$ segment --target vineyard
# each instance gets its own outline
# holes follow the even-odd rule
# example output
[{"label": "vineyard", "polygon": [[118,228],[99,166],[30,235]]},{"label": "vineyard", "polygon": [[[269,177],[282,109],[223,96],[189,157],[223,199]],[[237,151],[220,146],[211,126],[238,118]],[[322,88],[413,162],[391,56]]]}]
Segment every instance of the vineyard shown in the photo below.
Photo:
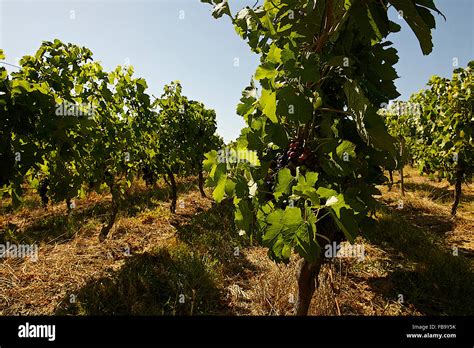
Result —
[{"label": "vineyard", "polygon": [[450,78],[433,76],[421,91],[402,101],[396,87],[398,53],[388,38],[403,27],[390,19],[389,11],[394,10],[412,31],[423,55],[431,54],[436,21],[446,19],[432,0],[312,0],[271,0],[235,11],[227,0],[201,0],[218,22],[229,18],[237,34],[261,60],[235,111],[246,123],[236,140],[226,142],[218,133],[218,113],[203,103],[185,96],[181,82],[171,81],[158,93],[149,89],[146,79],[136,76],[133,67],[124,65],[107,72],[88,48],[58,40],[41,42],[37,51],[22,57],[13,72],[1,65],[8,57],[0,50],[0,315],[472,315],[474,311],[474,188],[472,184],[474,144],[474,60],[463,67],[453,67]]}]

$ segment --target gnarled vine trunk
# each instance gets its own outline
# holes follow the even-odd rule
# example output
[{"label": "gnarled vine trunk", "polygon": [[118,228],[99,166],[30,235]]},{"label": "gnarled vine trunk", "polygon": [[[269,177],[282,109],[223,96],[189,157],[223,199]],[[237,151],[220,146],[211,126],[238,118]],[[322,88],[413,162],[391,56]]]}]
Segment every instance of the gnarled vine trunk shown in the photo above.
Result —
[{"label": "gnarled vine trunk", "polygon": [[324,251],[326,243],[332,245],[333,242],[340,243],[344,238],[343,233],[339,230],[334,221],[330,216],[326,216],[316,223],[319,236],[316,237],[321,249],[313,263],[305,260],[301,261],[297,277],[298,287],[298,297],[295,306],[295,314],[299,316],[307,315],[311,301],[313,295],[318,286],[318,277],[322,266],[325,261]]},{"label": "gnarled vine trunk", "polygon": [[171,202],[170,209],[172,213],[175,213],[176,211],[177,197],[177,187],[174,175],[170,169],[167,169],[171,190]]},{"label": "gnarled vine trunk", "polygon": [[165,182],[168,186],[171,186],[166,176],[167,175],[163,175],[163,178]]},{"label": "gnarled vine trunk", "polygon": [[402,161],[401,166],[399,171],[400,177],[400,187],[401,195],[404,196],[405,196],[404,177],[404,171],[403,171],[405,163],[404,164],[405,152],[405,140],[404,138],[400,136],[400,155],[402,159]]},{"label": "gnarled vine trunk", "polygon": [[118,214],[118,204],[112,202],[112,212],[109,218],[107,225],[103,226],[100,233],[99,238],[100,241],[102,242],[106,239],[116,220],[116,218]]},{"label": "gnarled vine trunk", "polygon": [[323,260],[322,253],[315,262],[309,262],[305,260],[301,260],[300,266],[297,277],[298,281],[298,298],[297,298],[295,314],[298,316],[302,316],[307,315],[311,301],[312,297],[317,286],[318,278]]},{"label": "gnarled vine trunk", "polygon": [[72,203],[70,199],[68,198],[66,200],[67,212],[68,216],[71,212],[72,210]]},{"label": "gnarled vine trunk", "polygon": [[200,162],[199,166],[198,181],[199,189],[202,197],[205,198],[206,196],[204,189],[204,182],[203,173],[202,162]]},{"label": "gnarled vine trunk", "polygon": [[400,178],[400,191],[402,196],[405,196],[404,179],[403,167],[399,170]]},{"label": "gnarled vine trunk", "polygon": [[393,172],[392,170],[388,170],[389,174],[389,181],[390,179],[389,184],[389,191],[391,191],[394,181],[393,183]]},{"label": "gnarled vine trunk", "polygon": [[464,174],[464,169],[461,167],[457,167],[456,172],[454,199],[454,202],[452,206],[451,213],[452,216],[455,216],[457,211],[458,206],[460,202],[462,191],[461,192],[462,181]]},{"label": "gnarled vine trunk", "polygon": [[113,178],[112,178],[108,180],[108,185],[110,189],[110,191],[112,195],[112,211],[107,224],[103,226],[99,235],[99,240],[102,242],[106,239],[116,220],[117,214],[118,216],[119,206],[119,200],[116,189],[115,183]]}]

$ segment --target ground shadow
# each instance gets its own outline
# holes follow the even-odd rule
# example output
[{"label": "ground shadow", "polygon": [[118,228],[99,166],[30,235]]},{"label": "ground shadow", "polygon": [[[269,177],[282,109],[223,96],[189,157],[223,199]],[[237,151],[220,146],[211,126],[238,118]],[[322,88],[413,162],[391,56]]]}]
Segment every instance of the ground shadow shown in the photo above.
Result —
[{"label": "ground shadow", "polygon": [[232,202],[228,201],[223,201],[222,203],[214,204],[210,209],[198,213],[188,219],[177,219],[171,223],[176,229],[176,233],[179,239],[186,243],[194,250],[198,250],[203,253],[208,253],[213,258],[218,260],[223,269],[223,273],[230,276],[252,273],[257,273],[262,270],[256,265],[250,262],[242,252],[244,248],[250,245],[248,238],[239,235],[234,223]]},{"label": "ground shadow", "polygon": [[255,272],[260,271],[240,251],[245,243],[235,230],[233,223],[232,207],[229,203],[215,204],[208,210],[192,214],[184,212],[175,215],[172,224],[176,227],[177,244],[163,246],[154,252],[129,257],[120,270],[106,277],[90,281],[75,294],[75,302],[71,303],[71,293],[64,298],[55,314],[62,315],[189,315],[193,314],[220,315],[233,315],[233,310],[227,306],[224,278],[244,272]]},{"label": "ground shadow", "polygon": [[[474,292],[474,276],[471,265],[472,261],[472,256],[448,249],[443,242],[444,234],[433,233],[432,223],[415,226],[410,219],[413,210],[398,210],[384,206],[376,228],[365,234],[368,241],[383,248],[395,259],[402,254],[402,260],[385,279],[392,284],[380,286],[382,280],[375,278],[368,281],[369,285],[389,299],[397,300],[399,295],[403,295],[404,300],[414,305],[417,310],[427,315],[466,315],[474,313],[474,300],[472,296]],[[437,218],[442,220],[442,216]]]},{"label": "ground shadow", "polygon": [[[454,219],[449,216],[437,213],[437,212],[424,206],[414,206],[408,202],[408,203],[403,206],[404,209],[396,210],[402,218],[414,226],[431,235],[436,235],[443,238],[446,233],[454,230],[456,223]],[[395,212],[392,208],[391,213]]]},{"label": "ground shadow", "polygon": [[[452,203],[454,200],[454,187],[450,188],[449,186],[445,187],[440,187],[432,185],[428,183],[420,183],[406,182],[404,185],[407,191],[417,192],[421,191],[427,193],[429,198],[434,201],[438,201],[442,203]],[[461,202],[470,202],[474,201],[474,195],[463,192],[461,198]]]},{"label": "ground shadow", "polygon": [[152,253],[146,253],[129,257],[119,271],[112,273],[108,277],[92,280],[73,294],[67,294],[54,314],[60,315],[196,315],[203,314],[210,315],[228,312],[217,285],[218,276],[214,271],[210,262],[192,251],[184,245],[171,249],[162,248]]}]

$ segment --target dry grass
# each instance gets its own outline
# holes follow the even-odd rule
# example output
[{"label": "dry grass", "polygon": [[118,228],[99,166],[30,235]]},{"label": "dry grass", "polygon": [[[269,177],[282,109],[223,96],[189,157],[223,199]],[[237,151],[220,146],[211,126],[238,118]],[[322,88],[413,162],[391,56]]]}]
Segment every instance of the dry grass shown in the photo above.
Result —
[{"label": "dry grass", "polygon": [[[365,243],[366,258],[361,262],[350,259],[341,259],[323,266],[319,276],[319,286],[314,295],[311,304],[309,314],[321,316],[328,315],[417,315],[421,314],[410,305],[405,306],[395,298],[391,300],[373,290],[369,285],[371,280],[384,277],[388,274],[385,269],[391,262],[382,250]],[[232,279],[227,287],[230,306],[240,315],[294,315],[294,305],[297,294],[297,288],[295,278],[298,268],[298,258],[294,256],[288,265],[276,264],[268,259],[266,249],[258,247],[246,249],[245,255],[251,263],[262,269],[249,279]]]},{"label": "dry grass", "polygon": [[425,176],[420,176],[416,170],[410,168],[406,168],[405,172],[406,190],[405,198],[401,196],[398,187],[394,187],[392,191],[388,191],[387,187],[382,187],[383,201],[390,206],[395,207],[401,199],[404,203],[404,214],[414,226],[424,229],[428,229],[434,233],[442,234],[445,238],[445,247],[450,248],[457,247],[461,252],[474,257],[474,186],[466,184],[462,185],[462,196],[456,217],[452,218],[450,214],[451,206],[454,196],[454,189],[445,181],[430,180]]},{"label": "dry grass", "polygon": [[[0,242],[39,243],[39,261],[7,259],[0,260],[0,315],[65,314],[219,314],[242,315],[292,315],[297,293],[295,277],[299,260],[295,256],[288,265],[276,264],[268,259],[266,249],[251,245],[234,230],[230,208],[225,205],[214,205],[211,200],[201,198],[192,180],[180,182],[181,193],[176,216],[169,213],[168,192],[164,187],[149,191],[142,183],[134,186],[127,204],[106,241],[100,244],[98,235],[107,215],[110,202],[109,194],[92,194],[76,203],[76,209],[67,217],[65,204],[59,204],[43,209],[34,195],[28,196],[25,207],[13,212],[3,205],[0,220]],[[310,315],[388,315],[473,314],[472,285],[474,245],[473,231],[474,217],[473,188],[466,186],[457,217],[452,220],[449,214],[453,189],[444,182],[433,182],[409,169],[406,173],[407,195],[401,198],[397,188],[381,187],[383,208],[377,213],[378,227],[356,242],[364,247],[365,259],[343,258],[324,265],[319,277],[319,284],[310,307]],[[180,304],[177,297],[185,294],[186,304]],[[397,202],[403,198],[403,209],[397,209]],[[77,296],[76,303],[71,303],[71,295]],[[453,256],[453,248],[457,248],[458,256]]]},{"label": "dry grass", "polygon": [[[72,295],[77,295],[81,288],[92,280],[109,276],[123,267],[127,260],[136,255],[147,253],[170,240],[175,238],[175,229],[171,224],[174,218],[169,211],[169,203],[161,202],[154,210],[146,210],[132,217],[121,217],[114,226],[107,240],[101,244],[98,238],[101,226],[100,216],[92,215],[87,220],[73,225],[73,233],[65,232],[54,238],[47,237],[39,242],[39,254],[36,263],[29,258],[23,259],[8,258],[0,261],[0,301],[0,315],[29,315],[52,314]],[[58,216],[62,222],[67,210],[61,205],[56,205],[45,210],[41,208],[31,210],[31,214],[25,214],[25,208],[14,214],[2,215],[2,228],[15,224],[16,240],[11,242],[23,243],[32,240],[30,226],[37,226],[37,221],[45,221]],[[187,209],[178,207],[178,216],[185,210],[187,214],[194,214],[200,209],[209,208],[210,202],[200,197],[198,192],[192,191],[184,195],[181,199]],[[93,206],[110,198],[106,195],[100,196],[92,194],[85,200],[77,202],[76,210],[70,220],[74,220],[74,214],[82,217],[84,212]],[[139,186],[134,189],[138,191],[145,189]]]}]

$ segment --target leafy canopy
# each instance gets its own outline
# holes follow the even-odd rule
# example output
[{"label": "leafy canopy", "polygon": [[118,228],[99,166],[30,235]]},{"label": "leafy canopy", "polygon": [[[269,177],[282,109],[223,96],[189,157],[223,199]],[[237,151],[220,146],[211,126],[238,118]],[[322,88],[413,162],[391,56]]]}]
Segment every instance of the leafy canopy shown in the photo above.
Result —
[{"label": "leafy canopy", "polygon": [[256,153],[258,166],[244,162],[236,166],[220,161],[215,153],[208,154],[205,164],[209,174],[209,184],[216,186],[213,197],[218,201],[226,197],[232,198],[235,206],[235,220],[238,228],[244,230],[268,247],[270,257],[278,261],[287,261],[293,250],[311,262],[319,252],[321,237],[326,233],[322,224],[329,216],[344,236],[350,240],[369,226],[368,212],[377,206],[373,195],[380,193],[374,186],[385,181],[381,168],[395,168],[400,160],[394,139],[387,131],[383,119],[377,112],[380,106],[399,96],[394,84],[397,75],[393,66],[398,60],[397,52],[386,39],[389,34],[400,30],[400,25],[388,19],[388,7],[393,6],[415,32],[424,55],[432,51],[431,30],[436,26],[432,12],[438,12],[432,0],[348,0],[344,1],[322,0],[266,0],[263,5],[253,8],[247,7],[233,14],[226,0],[202,0],[213,5],[213,17],[229,16],[237,32],[260,57],[260,64],[254,76],[261,88],[253,80],[243,92],[237,111],[246,121],[247,127],[242,130],[238,145]]}]

